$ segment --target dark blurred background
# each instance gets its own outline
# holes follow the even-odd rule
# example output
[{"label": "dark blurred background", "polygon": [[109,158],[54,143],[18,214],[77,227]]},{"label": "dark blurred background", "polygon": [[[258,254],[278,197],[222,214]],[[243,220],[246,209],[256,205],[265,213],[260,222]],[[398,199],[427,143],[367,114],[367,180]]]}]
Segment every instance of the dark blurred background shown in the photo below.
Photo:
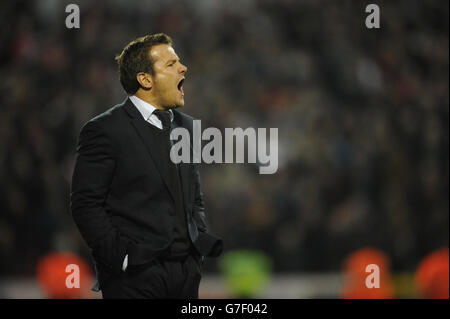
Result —
[{"label": "dark blurred background", "polygon": [[[255,164],[202,164],[201,173],[208,217],[212,230],[224,238],[226,251],[244,249],[260,251],[271,259],[273,272],[336,272],[350,253],[362,247],[375,247],[389,256],[392,272],[413,272],[427,254],[449,244],[448,200],[449,184],[448,1],[374,1],[381,8],[381,29],[367,29],[365,25],[367,1],[296,1],[292,0],[188,1],[72,1],[40,0],[36,1],[1,1],[0,6],[0,98],[0,276],[34,276],[38,259],[52,251],[71,251],[89,259],[89,252],[70,215],[69,204],[70,183],[78,134],[83,124],[92,117],[123,101],[126,96],[118,80],[114,57],[132,39],[146,34],[164,32],[173,38],[176,51],[188,69],[185,91],[186,104],[182,111],[202,120],[202,127],[214,126],[224,131],[225,127],[276,127],[279,131],[279,168],[275,175],[260,175]],[[78,4],[81,11],[81,29],[67,29],[65,6],[70,3]],[[217,260],[207,260],[205,272],[218,273]]]}]

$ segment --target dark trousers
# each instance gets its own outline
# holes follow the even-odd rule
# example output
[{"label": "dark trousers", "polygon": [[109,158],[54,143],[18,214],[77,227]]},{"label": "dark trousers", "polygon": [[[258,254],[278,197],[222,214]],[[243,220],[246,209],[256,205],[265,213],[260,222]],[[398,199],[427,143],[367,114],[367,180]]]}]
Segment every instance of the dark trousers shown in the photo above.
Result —
[{"label": "dark trousers", "polygon": [[126,271],[116,276],[104,287],[102,287],[103,299],[198,299],[198,293],[201,276],[201,265],[199,259],[195,256],[191,254],[180,260],[156,259],[148,264],[136,267],[129,267]]}]

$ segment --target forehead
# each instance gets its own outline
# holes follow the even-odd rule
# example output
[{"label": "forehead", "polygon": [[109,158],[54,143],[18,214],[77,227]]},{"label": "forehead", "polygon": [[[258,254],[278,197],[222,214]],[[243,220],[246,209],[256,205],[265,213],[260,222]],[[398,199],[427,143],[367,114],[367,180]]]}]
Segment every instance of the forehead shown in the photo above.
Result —
[{"label": "forehead", "polygon": [[172,46],[170,46],[167,44],[158,44],[160,45],[153,46],[150,51],[150,55],[155,62],[155,63],[160,61],[164,63],[165,62],[172,59],[178,59],[178,57],[174,50]]}]

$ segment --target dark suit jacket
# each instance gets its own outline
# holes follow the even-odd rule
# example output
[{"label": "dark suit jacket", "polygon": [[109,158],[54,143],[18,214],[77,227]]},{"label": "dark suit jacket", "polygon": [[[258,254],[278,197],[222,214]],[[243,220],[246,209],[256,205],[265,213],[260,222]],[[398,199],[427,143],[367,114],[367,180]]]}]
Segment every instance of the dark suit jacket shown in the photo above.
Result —
[{"label": "dark suit jacket", "polygon": [[[117,105],[87,122],[82,129],[80,134],[71,188],[71,208],[73,217],[84,239],[90,248],[100,277],[120,273],[125,255],[128,254],[128,266],[145,264],[170,245],[172,239],[175,217],[174,204],[175,196],[168,180],[168,165],[161,158],[159,143],[165,143],[157,134],[149,134],[148,124],[128,97],[123,104]],[[200,255],[214,257],[222,252],[222,240],[208,232],[201,189],[198,164],[187,164],[179,163],[179,169],[184,201],[183,205],[187,219],[189,237]],[[177,126],[187,128],[192,136],[193,118],[174,109],[174,120]]]}]

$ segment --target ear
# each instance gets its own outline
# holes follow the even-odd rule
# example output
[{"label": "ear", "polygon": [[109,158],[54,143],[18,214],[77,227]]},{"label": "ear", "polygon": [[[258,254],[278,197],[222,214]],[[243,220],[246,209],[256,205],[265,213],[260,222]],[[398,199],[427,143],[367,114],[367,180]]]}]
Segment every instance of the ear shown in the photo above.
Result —
[{"label": "ear", "polygon": [[147,90],[151,89],[153,84],[151,75],[149,73],[141,72],[136,75],[137,82],[138,81],[142,88]]}]

